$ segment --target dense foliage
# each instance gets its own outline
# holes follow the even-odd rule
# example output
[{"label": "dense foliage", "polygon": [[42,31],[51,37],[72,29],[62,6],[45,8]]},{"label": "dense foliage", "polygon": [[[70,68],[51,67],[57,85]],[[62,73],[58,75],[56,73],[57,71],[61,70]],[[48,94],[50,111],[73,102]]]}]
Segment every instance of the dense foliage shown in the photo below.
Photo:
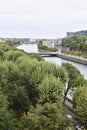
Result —
[{"label": "dense foliage", "polygon": [[16,39],[13,40],[9,39],[10,40],[6,40],[5,43],[11,46],[17,46],[21,44],[20,40]]},{"label": "dense foliage", "polygon": [[75,91],[73,99],[74,106],[77,112],[80,117],[80,119],[84,126],[87,128],[87,85],[82,85],[84,86],[81,86]]},{"label": "dense foliage", "polygon": [[[84,54],[84,56],[87,55],[87,36],[74,36],[72,37],[64,38],[62,41],[62,46],[66,49],[65,52],[68,53],[73,54],[80,55]],[[71,51],[71,52],[70,53],[70,51]],[[73,51],[74,51],[74,52],[73,53]]]},{"label": "dense foliage", "polygon": [[5,130],[9,129],[14,130],[16,129],[15,124],[15,120],[13,116],[13,113],[12,112],[8,110],[8,105],[9,103],[7,99],[7,97],[0,89],[0,128],[1,130]]},{"label": "dense foliage", "polygon": [[4,43],[4,44],[0,43],[0,95],[0,129],[3,130],[10,130],[8,129],[15,130],[52,130],[50,129],[59,130],[57,129],[64,130],[69,128],[67,127],[71,127],[71,123],[70,122],[64,113],[64,110],[62,102],[63,95],[62,95],[64,91],[64,86],[67,79],[67,73],[64,67],[60,67],[48,62],[44,61],[40,56],[28,55],[28,54],[16,49],[15,47],[8,46],[8,45]]},{"label": "dense foliage", "polygon": [[87,35],[87,30],[84,30],[80,31],[74,32],[74,36],[82,36],[83,34],[83,36]]},{"label": "dense foliage", "polygon": [[[55,103],[50,104],[52,103],[47,103],[42,106],[40,106],[40,105],[36,108],[31,107],[30,110],[30,112],[25,115],[25,114],[21,117],[22,127],[23,129],[23,123],[25,126],[26,130],[69,130],[67,129],[73,130],[73,128],[71,126],[71,121],[65,117],[65,114],[63,110],[59,108],[61,107],[57,106],[59,105]],[[27,124],[26,126],[25,119],[26,121],[28,125]]]},{"label": "dense foliage", "polygon": [[81,75],[78,69],[72,65],[68,63],[63,63],[62,66],[64,66],[66,69],[68,73],[67,86],[67,88],[65,90],[64,103],[65,101],[65,100],[69,91],[70,90],[71,90],[71,94],[73,98],[72,99],[73,107],[74,111],[78,114],[79,118],[79,120],[84,127],[87,128],[87,80],[85,79],[84,79],[83,75]]},{"label": "dense foliage", "polygon": [[[87,94],[86,90],[87,82],[77,69],[69,63],[65,63],[60,67],[48,62],[44,61],[42,57],[38,55],[32,54],[30,55],[19,50],[4,43],[0,43],[0,129],[3,130],[10,130],[8,129],[15,130],[70,130],[68,129],[74,130],[71,126],[71,120],[69,120],[66,116],[64,112],[63,99],[65,100],[66,97],[69,90],[72,90],[72,93],[74,93],[73,98],[74,107],[80,116],[84,126],[86,127],[87,106],[87,99]],[[67,81],[68,83],[67,89],[65,89],[65,85]],[[63,97],[63,92],[66,95]]]},{"label": "dense foliage", "polygon": [[72,92],[73,94],[73,90],[74,92],[78,86],[79,88],[79,86],[85,84],[83,83],[87,83],[87,82],[81,74],[79,70],[71,64],[67,63],[63,63],[62,66],[65,67],[68,73],[67,84],[67,88],[65,90],[65,95],[64,102],[65,100],[65,99],[70,89]]}]

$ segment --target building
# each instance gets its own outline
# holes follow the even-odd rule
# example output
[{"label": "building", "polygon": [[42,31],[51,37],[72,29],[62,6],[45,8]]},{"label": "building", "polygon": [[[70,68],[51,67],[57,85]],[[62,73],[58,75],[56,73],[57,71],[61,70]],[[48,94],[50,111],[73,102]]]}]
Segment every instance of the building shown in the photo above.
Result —
[{"label": "building", "polygon": [[57,47],[60,46],[61,46],[62,38],[58,38],[55,42],[55,47],[59,48]]},{"label": "building", "polygon": [[42,42],[43,46],[47,46],[49,48],[54,48],[55,47],[55,43],[54,40],[43,40]]},{"label": "building", "polygon": [[74,32],[67,32],[67,37],[71,37],[74,36]]}]

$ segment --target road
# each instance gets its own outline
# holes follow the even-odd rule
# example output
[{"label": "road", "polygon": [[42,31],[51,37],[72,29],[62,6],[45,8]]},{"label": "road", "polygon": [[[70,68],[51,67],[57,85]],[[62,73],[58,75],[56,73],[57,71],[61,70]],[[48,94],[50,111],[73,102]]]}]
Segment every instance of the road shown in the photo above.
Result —
[{"label": "road", "polygon": [[65,102],[66,105],[72,108],[73,106],[73,104],[66,99]]},{"label": "road", "polygon": [[77,118],[76,114],[75,114],[66,108],[65,109],[65,114],[69,116],[67,117],[71,117],[72,119],[72,124],[75,130],[76,130],[76,126],[80,126],[79,122],[76,120],[76,116]]}]

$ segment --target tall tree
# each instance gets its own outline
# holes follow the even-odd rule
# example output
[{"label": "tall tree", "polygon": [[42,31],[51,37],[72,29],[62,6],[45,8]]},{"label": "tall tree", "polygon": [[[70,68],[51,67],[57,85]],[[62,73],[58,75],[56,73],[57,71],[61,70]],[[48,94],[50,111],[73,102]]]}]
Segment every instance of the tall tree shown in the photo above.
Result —
[{"label": "tall tree", "polygon": [[57,79],[52,75],[47,75],[39,86],[38,88],[39,90],[40,103],[43,104],[48,102],[49,103],[58,103],[58,102],[62,103],[63,94],[63,90],[64,88],[62,83],[59,78]]},{"label": "tall tree", "polygon": [[6,130],[11,129],[12,130],[16,130],[15,125],[15,121],[13,116],[12,113],[11,114],[8,110],[8,104],[9,104],[7,100],[7,96],[6,95],[2,93],[1,88],[0,89],[0,129],[2,130]]},{"label": "tall tree", "polygon": [[[63,63],[62,66],[65,67],[68,73],[67,84],[68,82],[66,89],[65,87],[64,101],[65,103],[65,99],[67,95],[69,90],[72,90],[72,93],[75,89],[76,88],[80,86],[78,85],[85,83],[83,81],[85,81],[79,70],[71,64],[67,63]],[[80,80],[82,80],[82,81],[81,83]]]},{"label": "tall tree", "polygon": [[73,99],[74,108],[75,108],[81,119],[81,122],[83,122],[84,126],[87,127],[87,86],[79,86],[81,87],[77,88],[74,94]]},{"label": "tall tree", "polygon": [[[62,111],[62,109],[58,107],[58,104],[54,103],[53,104],[49,103],[47,103],[42,106],[40,106],[40,105],[35,108],[31,107],[30,112],[23,116],[21,122],[22,120],[22,128],[26,128],[28,130],[28,129],[33,130],[66,130],[64,129],[68,130],[69,126],[71,129],[69,130],[74,130],[71,127],[71,121],[67,118],[66,117],[64,113],[64,111]],[[27,125],[25,122],[26,119]]]}]

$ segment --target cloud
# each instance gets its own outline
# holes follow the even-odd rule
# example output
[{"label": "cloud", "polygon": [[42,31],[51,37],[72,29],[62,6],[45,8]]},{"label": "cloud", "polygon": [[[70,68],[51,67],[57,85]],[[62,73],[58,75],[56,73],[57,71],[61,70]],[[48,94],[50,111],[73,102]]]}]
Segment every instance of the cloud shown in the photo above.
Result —
[{"label": "cloud", "polygon": [[[0,0],[0,34],[2,37],[4,33],[4,37],[8,35],[12,37],[15,32],[16,37],[17,36],[19,35],[21,36],[25,35],[30,34],[30,37],[35,37],[38,33],[38,37],[41,36],[45,35],[45,37],[53,37],[58,35],[61,36],[68,31],[82,29],[86,29],[87,17],[87,9],[86,4],[87,6],[87,1],[85,0],[44,0]],[[27,31],[27,34],[26,33]]]}]

